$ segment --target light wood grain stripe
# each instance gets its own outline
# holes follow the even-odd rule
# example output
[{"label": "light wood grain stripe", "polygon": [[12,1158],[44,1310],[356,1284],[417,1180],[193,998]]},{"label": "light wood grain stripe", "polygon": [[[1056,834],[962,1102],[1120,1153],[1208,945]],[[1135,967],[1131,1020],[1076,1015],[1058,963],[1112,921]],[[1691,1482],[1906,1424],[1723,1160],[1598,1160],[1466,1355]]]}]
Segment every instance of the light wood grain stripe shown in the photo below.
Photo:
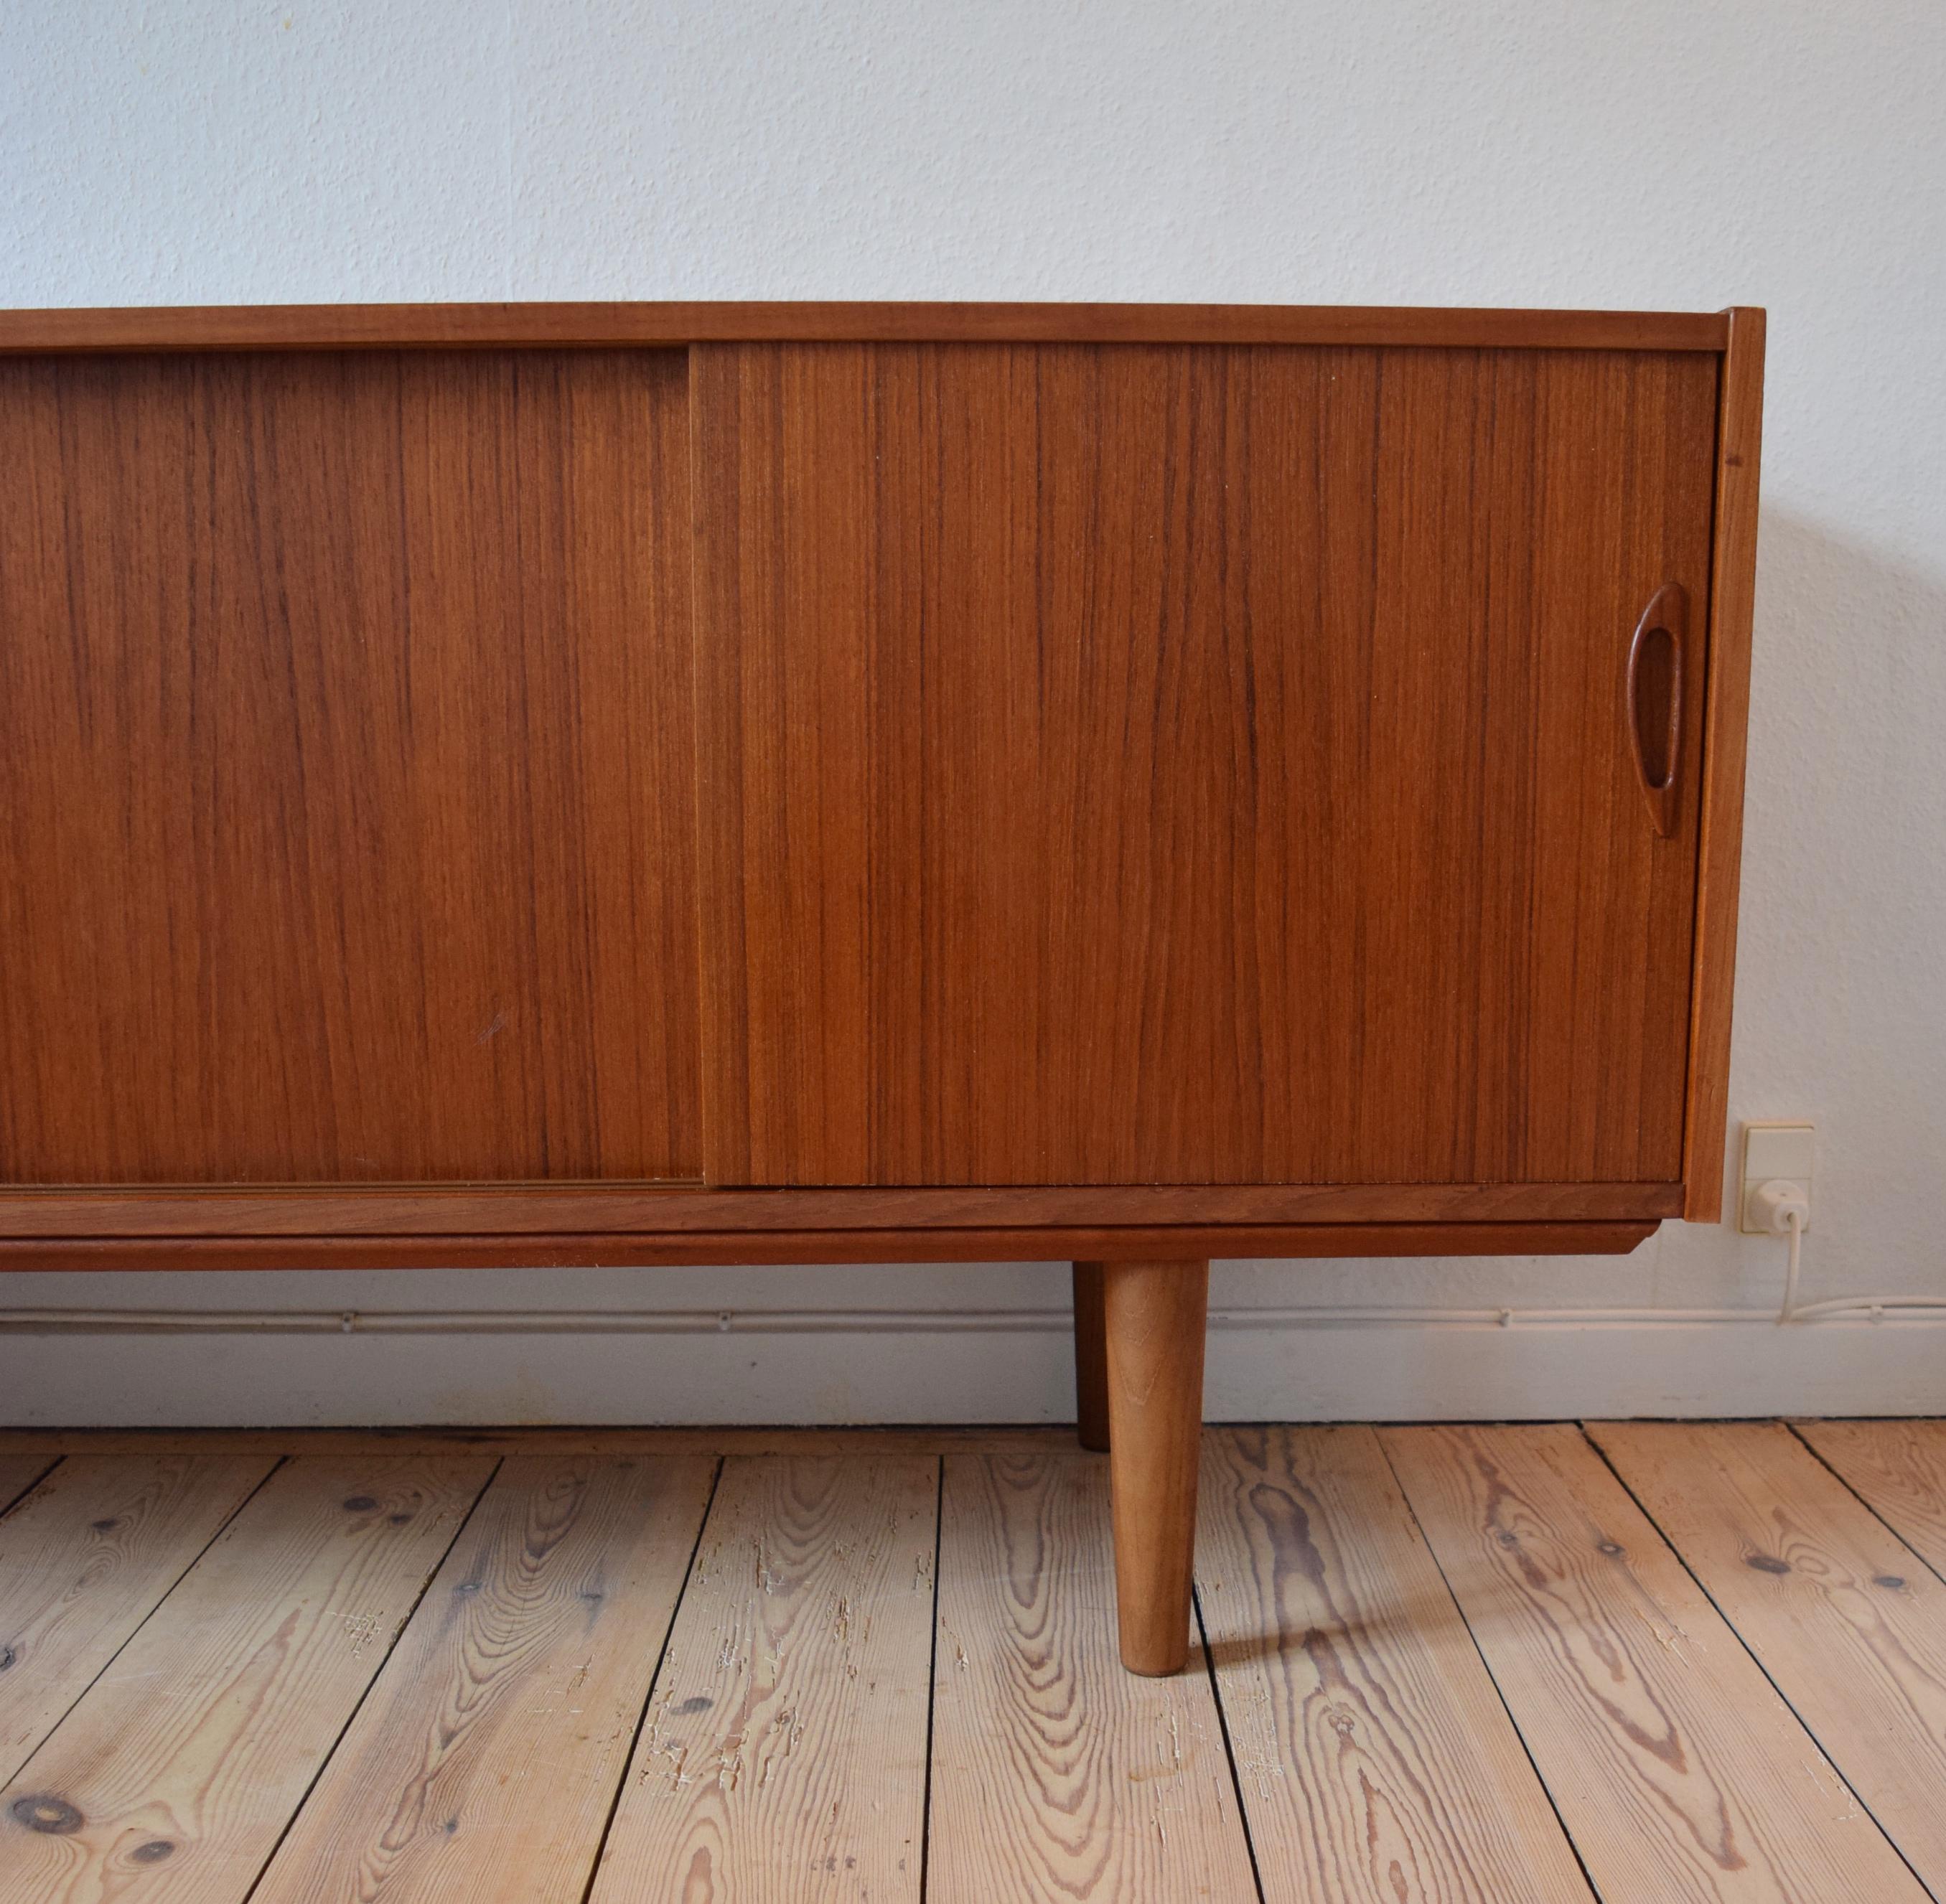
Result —
[{"label": "light wood grain stripe", "polygon": [[271,1477],[0,1794],[0,1904],[94,1904],[138,1896],[143,1904],[241,1904],[489,1475],[493,1463],[479,1456],[423,1458],[370,1456],[293,1461]]},{"label": "light wood grain stripe", "polygon": [[1589,1432],[1877,1821],[1936,1895],[1946,1893],[1946,1583],[1942,1583],[1801,1443],[1780,1424],[1592,1424]]},{"label": "light wood grain stripe", "polygon": [[1402,1897],[1469,1904],[1555,1904],[1589,1895],[1571,1849],[1370,1429],[1251,1428],[1206,1435],[1198,1545],[1200,1603],[1268,1904],[1396,1904]]},{"label": "light wood grain stripe", "polygon": [[1123,1670],[1117,1653],[1107,1464],[1096,1457],[949,1457],[944,1497],[928,1904],[989,1904],[990,1900],[1212,1899],[1244,1904],[1258,1896],[1214,1698],[1200,1645],[1187,1671],[1170,1678],[1139,1678]]},{"label": "light wood grain stripe", "polygon": [[868,1898],[879,1904],[919,1899],[937,1486],[937,1462],[908,1457],[848,1461],[738,1459],[726,1461],[592,1894],[592,1904],[829,1904]]},{"label": "light wood grain stripe", "polygon": [[1796,1433],[1938,1573],[1946,1577],[1946,1422],[1935,1420],[1805,1421],[1796,1425]]},{"label": "light wood grain stripe", "polygon": [[1895,1904],[1926,1893],[1593,1447],[1572,1427],[1390,1429],[1382,1437],[1404,1490],[1604,1904],[1673,1904],[1673,1900],[1790,1900],[1790,1904]]},{"label": "light wood grain stripe", "polygon": [[53,1453],[41,1454],[24,1452],[0,1455],[0,1516],[3,1516],[18,1504],[51,1470],[59,1457]]},{"label": "light wood grain stripe", "polygon": [[63,1461],[0,1526],[0,1782],[12,1776],[276,1464],[268,1455],[79,1455]]},{"label": "light wood grain stripe", "polygon": [[533,1455],[507,1461],[440,1572],[259,1887],[252,1904],[333,1904],[348,1897],[397,1904],[581,1904],[700,1527],[715,1467],[710,1461]]}]

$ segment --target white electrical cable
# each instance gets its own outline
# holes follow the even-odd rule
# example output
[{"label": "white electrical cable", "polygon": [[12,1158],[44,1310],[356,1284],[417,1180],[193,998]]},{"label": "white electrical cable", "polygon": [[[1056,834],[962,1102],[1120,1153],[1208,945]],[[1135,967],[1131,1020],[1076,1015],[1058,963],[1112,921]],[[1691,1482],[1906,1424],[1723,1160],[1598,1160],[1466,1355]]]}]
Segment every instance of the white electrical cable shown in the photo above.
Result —
[{"label": "white electrical cable", "polygon": [[[96,1307],[0,1307],[0,1336],[397,1335],[918,1335],[996,1332],[1066,1335],[1072,1327],[1072,1311],[1065,1305],[994,1310],[934,1310],[920,1308],[786,1311],[759,1307],[737,1310],[150,1310]],[[1555,1308],[1303,1305],[1211,1310],[1208,1323],[1212,1332],[1440,1327],[1511,1332],[1761,1325],[1839,1310],[1946,1307],[1946,1299],[1849,1299],[1809,1305],[1787,1318],[1759,1308],[1644,1307]]]},{"label": "white electrical cable", "polygon": [[1789,1229],[1786,1282],[1780,1320],[1785,1322],[1795,1319],[1798,1313],[1796,1297],[1800,1270],[1804,1214],[1801,1208],[1794,1207],[1787,1211],[1787,1217]]},{"label": "white electrical cable", "polygon": [[1800,1306],[1796,1301],[1800,1274],[1802,1242],[1809,1202],[1796,1185],[1779,1181],[1763,1184],[1754,1195],[1753,1202],[1774,1233],[1787,1234],[1788,1246],[1784,1292],[1777,1322],[1781,1325],[1853,1312],[1867,1312],[1876,1322],[1889,1309],[1946,1309],[1946,1296],[1902,1295],[1868,1295],[1829,1299]]}]

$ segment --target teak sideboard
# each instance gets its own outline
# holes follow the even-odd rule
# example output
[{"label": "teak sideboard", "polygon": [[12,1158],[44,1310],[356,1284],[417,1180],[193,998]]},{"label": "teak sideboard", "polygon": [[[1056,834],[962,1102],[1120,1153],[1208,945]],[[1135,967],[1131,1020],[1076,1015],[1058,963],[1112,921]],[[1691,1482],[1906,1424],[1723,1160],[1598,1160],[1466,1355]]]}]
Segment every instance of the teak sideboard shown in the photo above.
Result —
[{"label": "teak sideboard", "polygon": [[1208,1258],[1623,1250],[1667,1217],[1715,1220],[1722,1193],[1761,408],[1763,316],[1175,307],[693,304],[0,313],[0,1267],[1073,1259],[1083,1438],[1110,1449],[1123,1658],[1138,1671],[1173,1671],[1185,1656]]}]

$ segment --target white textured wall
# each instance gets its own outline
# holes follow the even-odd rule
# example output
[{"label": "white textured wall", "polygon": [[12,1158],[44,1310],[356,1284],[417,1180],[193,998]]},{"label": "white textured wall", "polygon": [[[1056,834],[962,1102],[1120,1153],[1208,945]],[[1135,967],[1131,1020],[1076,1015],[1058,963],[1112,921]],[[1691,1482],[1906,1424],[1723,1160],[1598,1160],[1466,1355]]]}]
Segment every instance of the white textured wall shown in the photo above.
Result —
[{"label": "white textured wall", "polygon": [[[0,303],[18,304],[532,298],[993,298],[1771,308],[1771,339],[1733,1116],[1812,1116],[1821,1140],[1810,1290],[1946,1288],[1935,1181],[1946,1166],[1946,14],[1933,0],[1641,0],[1615,8],[1519,0],[1091,5],[1039,0],[661,5],[515,0],[243,5],[11,0],[0,11]],[[0,1338],[0,1416],[20,1420],[1055,1416],[1070,1406],[1058,1338],[1020,1315],[1062,1300],[1058,1272],[1030,1268],[294,1278],[0,1277],[0,1306],[598,1304],[736,1309],[756,1327],[719,1337]],[[1225,1305],[1673,1306],[1704,1315],[1667,1326],[1340,1323],[1219,1329],[1211,1352],[1212,1414],[1946,1406],[1946,1327],[1917,1321],[1780,1332],[1727,1317],[1774,1301],[1779,1247],[1674,1224],[1627,1260],[1225,1267],[1216,1292]],[[1009,1310],[1014,1328],[910,1333],[914,1307]],[[860,1314],[831,1332],[764,1327],[763,1311],[827,1305]]]}]

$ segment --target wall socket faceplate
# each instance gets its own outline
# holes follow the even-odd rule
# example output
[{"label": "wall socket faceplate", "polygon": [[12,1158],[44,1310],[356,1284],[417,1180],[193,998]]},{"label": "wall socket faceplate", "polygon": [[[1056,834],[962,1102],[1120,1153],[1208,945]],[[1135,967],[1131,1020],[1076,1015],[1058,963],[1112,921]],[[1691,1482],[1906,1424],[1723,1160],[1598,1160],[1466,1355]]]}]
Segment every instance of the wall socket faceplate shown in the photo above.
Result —
[{"label": "wall socket faceplate", "polygon": [[[1815,1126],[1807,1121],[1752,1122],[1744,1125],[1741,1192],[1738,1201],[1739,1230],[1747,1234],[1770,1234],[1768,1227],[1751,1221],[1752,1193],[1765,1182],[1784,1179],[1802,1187],[1808,1204],[1812,1202],[1815,1144]],[[1807,1233],[1812,1224],[1808,1214],[1802,1227]]]}]

